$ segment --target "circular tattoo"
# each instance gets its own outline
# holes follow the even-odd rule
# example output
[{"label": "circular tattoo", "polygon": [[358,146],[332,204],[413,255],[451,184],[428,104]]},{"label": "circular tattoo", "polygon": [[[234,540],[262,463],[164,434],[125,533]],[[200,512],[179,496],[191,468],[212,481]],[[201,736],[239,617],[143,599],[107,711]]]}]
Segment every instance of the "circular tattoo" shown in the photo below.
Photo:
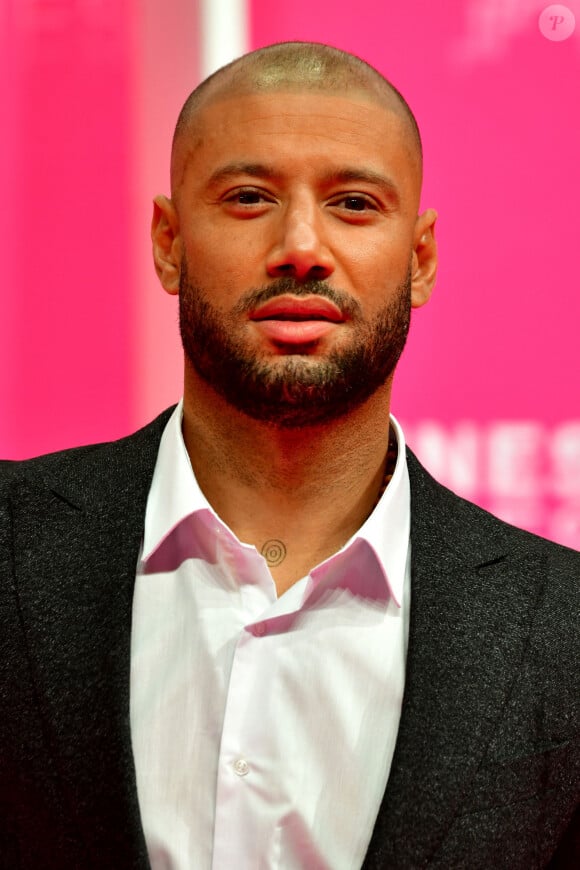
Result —
[{"label": "circular tattoo", "polygon": [[286,547],[280,540],[273,539],[266,541],[261,550],[261,554],[266,560],[269,567],[274,567],[280,564],[284,559],[286,555]]}]

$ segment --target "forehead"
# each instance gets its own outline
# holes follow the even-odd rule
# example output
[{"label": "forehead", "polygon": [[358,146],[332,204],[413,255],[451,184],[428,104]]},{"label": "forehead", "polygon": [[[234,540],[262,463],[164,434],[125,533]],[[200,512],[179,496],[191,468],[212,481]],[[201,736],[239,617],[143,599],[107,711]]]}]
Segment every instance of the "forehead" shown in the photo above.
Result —
[{"label": "forehead", "polygon": [[361,92],[344,95],[309,92],[278,92],[230,94],[210,101],[199,109],[182,136],[175,155],[175,181],[184,183],[192,179],[199,184],[214,174],[221,164],[266,162],[279,167],[281,174],[288,175],[322,172],[327,173],[334,166],[359,164],[378,172],[388,173],[409,195],[418,194],[420,171],[405,119],[393,108]]}]

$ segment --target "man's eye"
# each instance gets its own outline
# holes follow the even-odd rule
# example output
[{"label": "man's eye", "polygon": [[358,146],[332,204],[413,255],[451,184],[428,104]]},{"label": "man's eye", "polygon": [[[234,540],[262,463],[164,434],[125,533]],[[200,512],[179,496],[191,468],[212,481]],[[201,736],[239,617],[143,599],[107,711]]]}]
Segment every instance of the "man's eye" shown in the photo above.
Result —
[{"label": "man's eye", "polygon": [[262,198],[261,194],[255,191],[245,191],[238,194],[236,198],[240,203],[245,204],[254,204],[259,202]]},{"label": "man's eye", "polygon": [[366,210],[372,210],[374,207],[372,201],[363,196],[351,195],[352,196],[347,196],[338,201],[337,204],[350,211],[362,212]]},{"label": "man's eye", "polygon": [[257,190],[241,190],[232,193],[228,198],[228,201],[235,204],[248,205],[255,205],[264,202],[266,198],[262,192]]}]

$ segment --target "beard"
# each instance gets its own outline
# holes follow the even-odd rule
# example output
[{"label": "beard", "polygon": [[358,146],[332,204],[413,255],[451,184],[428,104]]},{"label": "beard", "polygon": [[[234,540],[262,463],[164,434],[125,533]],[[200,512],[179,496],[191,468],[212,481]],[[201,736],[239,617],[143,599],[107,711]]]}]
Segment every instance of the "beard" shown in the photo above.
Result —
[{"label": "beard", "polygon": [[[300,282],[286,277],[275,280],[266,287],[254,289],[245,294],[228,315],[215,308],[201,288],[192,283],[185,259],[181,268],[179,302],[180,331],[186,358],[200,377],[232,406],[249,417],[275,427],[288,429],[325,424],[342,417],[360,406],[385,384],[393,373],[405,345],[409,329],[411,309],[411,269],[388,303],[369,321],[364,321],[360,304],[348,294],[329,286],[323,281]],[[296,297],[319,295],[332,301],[349,320],[350,339],[342,347],[334,349],[323,357],[302,353],[259,357],[241,334],[244,314],[271,299],[289,293]]]}]

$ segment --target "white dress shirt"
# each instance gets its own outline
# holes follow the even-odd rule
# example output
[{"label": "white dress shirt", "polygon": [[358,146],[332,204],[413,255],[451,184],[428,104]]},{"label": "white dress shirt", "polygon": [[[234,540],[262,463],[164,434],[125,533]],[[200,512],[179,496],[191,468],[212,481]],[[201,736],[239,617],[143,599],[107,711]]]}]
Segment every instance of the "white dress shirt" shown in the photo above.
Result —
[{"label": "white dress shirt", "polygon": [[391,417],[398,441],[398,458],[393,478],[371,515],[344,547],[279,597],[266,562],[254,546],[239,541],[208,504],[196,481],[181,434],[182,406],[180,402],[164,431],[147,504],[144,537],[134,593],[131,658],[131,730],[143,827],[153,870],[299,870],[351,870],[362,865],[388,778],[398,728],[404,683],[410,590],[410,498],[403,432]]}]

